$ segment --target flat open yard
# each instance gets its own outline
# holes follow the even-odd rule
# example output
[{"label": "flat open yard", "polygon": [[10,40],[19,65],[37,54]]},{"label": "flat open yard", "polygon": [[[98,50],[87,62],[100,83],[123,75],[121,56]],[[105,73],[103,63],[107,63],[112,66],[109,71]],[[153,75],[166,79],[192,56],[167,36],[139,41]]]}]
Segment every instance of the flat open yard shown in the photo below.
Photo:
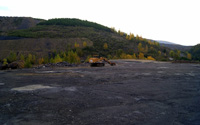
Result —
[{"label": "flat open yard", "polygon": [[0,124],[11,125],[33,125],[37,124],[46,125],[57,125],[61,124],[68,125],[138,125],[200,125],[200,64],[178,64],[150,61],[126,60],[113,60],[118,65],[114,66],[107,65],[104,67],[89,67],[89,66],[70,68],[50,68],[34,69],[10,70],[0,71]]}]

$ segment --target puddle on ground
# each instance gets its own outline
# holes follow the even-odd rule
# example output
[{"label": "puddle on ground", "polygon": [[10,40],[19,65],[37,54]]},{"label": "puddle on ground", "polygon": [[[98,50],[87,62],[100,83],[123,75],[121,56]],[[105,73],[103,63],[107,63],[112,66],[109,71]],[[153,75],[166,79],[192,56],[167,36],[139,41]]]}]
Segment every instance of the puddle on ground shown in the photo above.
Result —
[{"label": "puddle on ground", "polygon": [[65,87],[64,90],[67,91],[71,91],[72,92],[77,91],[77,88],[75,87]]},{"label": "puddle on ground", "polygon": [[180,73],[174,73],[174,75],[180,76],[182,74]]},{"label": "puddle on ground", "polygon": [[195,74],[193,73],[186,73],[186,75],[191,76],[195,76]]},{"label": "puddle on ground", "polygon": [[147,76],[151,75],[151,73],[140,73],[143,75]]},{"label": "puddle on ground", "polygon": [[159,71],[156,73],[162,74],[165,72],[163,71]]},{"label": "puddle on ground", "polygon": [[5,83],[0,83],[0,87],[1,86],[5,85]]},{"label": "puddle on ground", "polygon": [[46,89],[55,88],[53,87],[41,85],[40,84],[38,85],[31,85],[14,88],[11,89],[11,90],[23,92],[26,91],[32,91],[42,89]]},{"label": "puddle on ground", "polygon": [[144,114],[142,112],[138,111],[133,111],[134,114]]},{"label": "puddle on ground", "polygon": [[170,67],[159,67],[156,69],[168,69]]},{"label": "puddle on ground", "polygon": [[47,74],[52,73],[61,73],[63,72],[55,71],[36,71],[35,73]]}]

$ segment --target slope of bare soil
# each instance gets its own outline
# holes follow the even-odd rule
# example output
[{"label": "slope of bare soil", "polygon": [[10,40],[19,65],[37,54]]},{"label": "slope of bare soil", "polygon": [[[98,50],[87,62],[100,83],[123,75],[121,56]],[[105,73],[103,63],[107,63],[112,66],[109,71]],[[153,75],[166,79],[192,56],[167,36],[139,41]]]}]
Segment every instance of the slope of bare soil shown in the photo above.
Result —
[{"label": "slope of bare soil", "polygon": [[63,68],[54,68],[32,69],[14,70],[0,71],[0,124],[12,124],[16,125],[33,124],[41,124],[46,125],[61,124],[84,125],[90,124],[93,125],[131,125],[129,124],[140,125],[144,124],[153,125],[173,125],[200,125],[200,64],[177,64],[148,61],[122,60],[114,60],[118,64],[114,66],[97,67],[93,68],[89,67]]}]

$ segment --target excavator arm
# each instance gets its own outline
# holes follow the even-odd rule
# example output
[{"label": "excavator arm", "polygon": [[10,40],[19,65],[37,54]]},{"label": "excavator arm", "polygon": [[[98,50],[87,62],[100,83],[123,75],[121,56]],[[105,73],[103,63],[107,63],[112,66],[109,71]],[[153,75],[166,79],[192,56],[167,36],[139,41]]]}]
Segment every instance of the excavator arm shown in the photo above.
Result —
[{"label": "excavator arm", "polygon": [[108,59],[104,58],[103,59],[103,60],[112,66],[116,65],[116,63],[110,62]]}]

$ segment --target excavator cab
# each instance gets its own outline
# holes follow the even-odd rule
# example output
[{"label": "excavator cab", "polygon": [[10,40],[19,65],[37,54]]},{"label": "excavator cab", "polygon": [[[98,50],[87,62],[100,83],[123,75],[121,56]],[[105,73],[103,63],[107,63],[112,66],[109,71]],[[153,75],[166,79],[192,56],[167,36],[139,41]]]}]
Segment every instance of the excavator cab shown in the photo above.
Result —
[{"label": "excavator cab", "polygon": [[117,65],[115,63],[111,62],[107,59],[102,57],[99,58],[98,56],[95,56],[91,58],[90,57],[89,62],[91,67],[100,67],[105,66],[105,62],[106,62],[112,66]]}]

